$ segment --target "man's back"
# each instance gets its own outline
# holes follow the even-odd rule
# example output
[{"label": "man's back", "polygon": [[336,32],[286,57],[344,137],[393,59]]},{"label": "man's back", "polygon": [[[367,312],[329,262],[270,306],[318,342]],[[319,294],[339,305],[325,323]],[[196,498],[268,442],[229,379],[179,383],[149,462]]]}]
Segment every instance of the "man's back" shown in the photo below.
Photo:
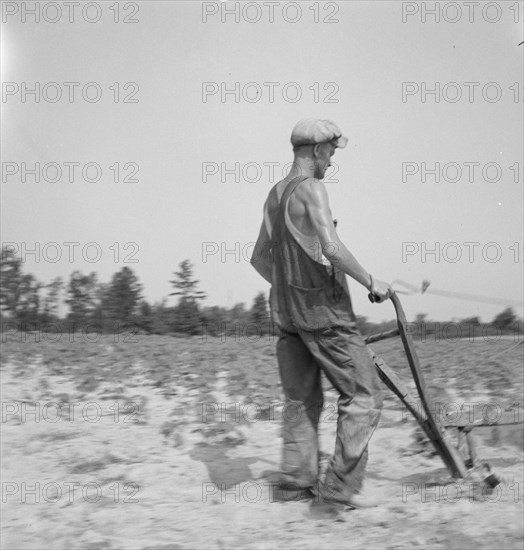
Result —
[{"label": "man's back", "polygon": [[[272,272],[272,285],[270,301],[273,318],[277,325],[292,324],[306,330],[312,330],[333,325],[350,325],[355,321],[344,273],[333,266],[321,252],[319,240],[315,233],[305,234],[301,230],[308,230],[308,185],[319,183],[310,178],[299,176],[291,180],[279,182],[271,191],[265,206],[265,223],[271,244]],[[303,185],[304,192],[296,197],[293,204],[294,218],[288,210],[295,194],[302,190]]]}]

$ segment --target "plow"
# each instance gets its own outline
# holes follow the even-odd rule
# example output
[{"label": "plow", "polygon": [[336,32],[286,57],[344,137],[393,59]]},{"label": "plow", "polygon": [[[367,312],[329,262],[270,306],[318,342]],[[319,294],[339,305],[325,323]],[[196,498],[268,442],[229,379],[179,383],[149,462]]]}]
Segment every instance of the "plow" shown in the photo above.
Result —
[{"label": "plow", "polygon": [[[409,290],[405,291],[395,290],[390,297],[395,309],[397,320],[397,328],[386,332],[365,337],[366,344],[400,336],[415,385],[420,405],[419,407],[407,386],[395,372],[368,345],[368,350],[380,377],[383,382],[401,401],[406,408],[413,416],[435,449],[453,478],[469,478],[475,472],[482,472],[484,482],[490,487],[495,487],[502,481],[488,462],[479,459],[472,431],[479,427],[523,424],[522,420],[510,412],[503,414],[493,422],[488,419],[461,419],[452,421],[445,418],[437,418],[432,412],[428,398],[428,393],[420,364],[402,305],[397,294],[411,294],[428,292],[429,281],[423,281],[421,288],[399,281],[395,281]],[[369,297],[371,302],[378,301],[371,293]],[[451,437],[454,430],[458,432],[455,437]],[[452,440],[457,440],[456,446]],[[433,292],[441,295],[445,293]]]}]

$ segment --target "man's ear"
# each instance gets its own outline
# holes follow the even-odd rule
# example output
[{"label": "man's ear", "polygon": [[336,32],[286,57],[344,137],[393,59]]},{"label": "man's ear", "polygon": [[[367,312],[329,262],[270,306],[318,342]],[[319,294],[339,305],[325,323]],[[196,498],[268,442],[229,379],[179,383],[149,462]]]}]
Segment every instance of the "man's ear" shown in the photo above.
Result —
[{"label": "man's ear", "polygon": [[319,158],[321,155],[321,150],[322,144],[315,144],[313,147],[313,154],[314,158]]}]

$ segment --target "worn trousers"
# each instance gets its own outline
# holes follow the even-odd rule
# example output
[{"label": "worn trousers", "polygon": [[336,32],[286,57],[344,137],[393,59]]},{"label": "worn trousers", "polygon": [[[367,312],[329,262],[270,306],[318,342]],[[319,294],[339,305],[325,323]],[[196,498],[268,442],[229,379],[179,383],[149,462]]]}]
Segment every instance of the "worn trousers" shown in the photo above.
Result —
[{"label": "worn trousers", "polygon": [[[379,421],[382,407],[383,394],[379,378],[362,336],[354,325],[342,327],[332,327],[311,332],[298,329],[294,332],[282,331],[277,344],[277,355],[281,379],[286,402],[283,414],[283,458],[282,471],[284,480],[299,487],[319,487],[321,492],[332,498],[343,500],[361,489],[368,457],[368,443]],[[335,449],[324,479],[319,483],[319,458],[318,425],[323,406],[323,392],[321,382],[321,370],[339,393],[337,426]]]}]

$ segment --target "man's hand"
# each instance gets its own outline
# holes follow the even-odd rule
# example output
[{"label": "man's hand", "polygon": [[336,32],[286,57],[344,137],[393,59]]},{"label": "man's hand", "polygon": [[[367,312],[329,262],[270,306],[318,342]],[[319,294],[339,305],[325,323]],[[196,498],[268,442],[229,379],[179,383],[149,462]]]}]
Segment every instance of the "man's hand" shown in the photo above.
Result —
[{"label": "man's hand", "polygon": [[381,303],[390,298],[391,294],[393,293],[393,289],[388,283],[378,280],[372,279],[372,284],[370,290],[374,302]]}]

